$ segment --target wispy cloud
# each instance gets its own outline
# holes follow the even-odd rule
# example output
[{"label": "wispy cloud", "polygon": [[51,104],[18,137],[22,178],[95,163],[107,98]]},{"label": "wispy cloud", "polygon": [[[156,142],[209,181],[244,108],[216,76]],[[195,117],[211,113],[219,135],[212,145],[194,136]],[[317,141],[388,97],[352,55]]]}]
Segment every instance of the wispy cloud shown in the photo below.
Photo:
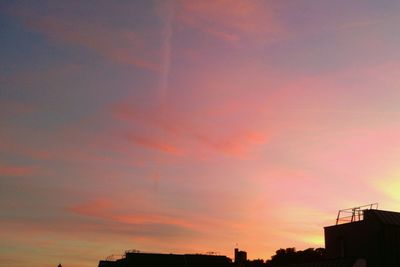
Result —
[{"label": "wispy cloud", "polygon": [[127,28],[117,28],[110,24],[105,23],[99,24],[96,19],[92,20],[87,18],[75,16],[77,6],[71,5],[71,7],[65,9],[63,13],[50,12],[47,14],[43,14],[35,9],[19,8],[14,7],[10,9],[10,13],[21,20],[28,29],[38,32],[50,39],[50,40],[75,46],[79,46],[90,50],[105,58],[117,63],[130,65],[158,72],[161,70],[161,65],[158,59],[158,54],[156,51],[149,49],[146,43],[147,39],[140,33]]},{"label": "wispy cloud", "polygon": [[[190,119],[189,114],[179,114],[179,112],[168,108],[149,110],[138,109],[135,106],[123,103],[112,106],[111,111],[115,118],[134,123],[141,127],[160,130],[164,132],[159,135],[154,133],[152,138],[146,138],[135,135],[128,135],[129,139],[135,143],[142,146],[159,149],[159,150],[177,155],[184,151],[185,154],[193,155],[200,154],[195,152],[197,151],[201,154],[207,154],[207,150],[215,151],[224,155],[237,156],[241,157],[247,155],[253,146],[265,145],[268,141],[267,135],[263,132],[240,126],[236,127],[230,127],[226,124],[227,129],[214,128],[211,130],[206,123],[200,123]],[[176,143],[175,147],[164,140],[169,140]],[[192,145],[189,147],[186,146],[188,142]]]},{"label": "wispy cloud", "polygon": [[[190,218],[186,218],[187,214],[183,216],[178,214],[174,214],[170,211],[167,213],[163,212],[155,213],[148,211],[141,210],[139,205],[135,205],[134,210],[128,206],[115,200],[111,200],[106,198],[96,198],[96,199],[67,208],[70,212],[84,216],[87,216],[99,219],[105,223],[129,225],[134,225],[144,227],[159,228],[158,233],[164,235],[168,235],[168,232],[162,233],[163,229],[168,231],[168,226],[175,227],[178,231],[180,227],[184,231],[191,231],[193,234],[202,232],[208,230],[207,224],[215,223],[215,221],[200,217],[196,219]],[[143,233],[143,237],[149,237],[154,236],[154,233]],[[153,205],[156,203],[148,203]]]},{"label": "wispy cloud", "polygon": [[132,134],[128,134],[127,137],[128,141],[132,142],[140,146],[141,146],[161,151],[170,154],[177,155],[181,154],[181,153],[178,148],[160,139],[152,139],[147,137],[137,136]]},{"label": "wispy cloud", "polygon": [[270,39],[275,34],[281,30],[281,26],[276,19],[271,7],[269,7],[267,2],[255,0],[247,1],[233,1],[229,0],[205,1],[190,1],[182,0],[177,2],[177,19],[182,25],[196,29],[206,34],[228,42],[234,43],[246,38],[251,37]]},{"label": "wispy cloud", "polygon": [[7,177],[23,177],[30,176],[36,173],[37,173],[37,168],[33,166],[29,166],[11,165],[0,165],[0,176]]}]

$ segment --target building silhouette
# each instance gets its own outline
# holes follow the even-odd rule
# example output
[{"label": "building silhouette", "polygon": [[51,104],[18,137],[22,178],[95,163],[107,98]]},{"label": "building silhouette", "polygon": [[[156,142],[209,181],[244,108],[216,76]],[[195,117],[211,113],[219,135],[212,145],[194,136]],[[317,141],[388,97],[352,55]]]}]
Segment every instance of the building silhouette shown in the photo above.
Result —
[{"label": "building silhouette", "polygon": [[245,251],[241,251],[237,248],[235,248],[234,251],[234,263],[238,264],[242,264],[246,262],[247,260],[247,252]]},{"label": "building silhouette", "polygon": [[339,211],[335,225],[324,227],[325,244],[326,254],[326,260],[324,261],[299,264],[285,265],[285,267],[383,267],[396,267],[400,266],[400,213],[391,211],[378,210],[376,203]]},{"label": "building silhouette", "polygon": [[400,266],[400,213],[396,212],[373,209],[362,210],[360,218],[349,223],[338,224],[324,228],[326,252],[328,258],[362,258],[366,260],[368,266],[385,267],[396,266]]},{"label": "building silhouette", "polygon": [[126,252],[123,258],[116,260],[104,260],[100,261],[98,267],[227,267],[231,265],[232,261],[227,256],[214,255],[192,254],[170,254],[152,253],[130,252]]}]

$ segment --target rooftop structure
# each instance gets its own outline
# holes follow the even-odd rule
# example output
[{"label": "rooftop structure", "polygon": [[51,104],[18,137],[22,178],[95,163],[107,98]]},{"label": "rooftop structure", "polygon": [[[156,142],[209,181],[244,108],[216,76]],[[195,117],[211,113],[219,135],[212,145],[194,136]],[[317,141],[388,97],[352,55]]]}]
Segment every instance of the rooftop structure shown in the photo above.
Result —
[{"label": "rooftop structure", "polygon": [[344,223],[348,223],[363,220],[364,211],[367,210],[374,209],[378,209],[378,203],[374,203],[366,205],[345,209],[339,210],[336,221],[336,225]]},{"label": "rooftop structure", "polygon": [[324,228],[325,236],[325,244],[327,257],[332,259],[339,258],[361,258],[366,260],[368,266],[383,266],[387,267],[392,266],[400,266],[400,213],[396,212],[379,210],[370,205],[370,208],[360,209],[360,207],[354,208],[349,222],[329,226]]},{"label": "rooftop structure", "polygon": [[391,267],[400,266],[400,213],[391,211],[378,210],[378,203],[366,205],[338,211],[336,220],[336,224],[324,228],[326,256],[328,258],[324,261],[287,265],[283,267]]}]

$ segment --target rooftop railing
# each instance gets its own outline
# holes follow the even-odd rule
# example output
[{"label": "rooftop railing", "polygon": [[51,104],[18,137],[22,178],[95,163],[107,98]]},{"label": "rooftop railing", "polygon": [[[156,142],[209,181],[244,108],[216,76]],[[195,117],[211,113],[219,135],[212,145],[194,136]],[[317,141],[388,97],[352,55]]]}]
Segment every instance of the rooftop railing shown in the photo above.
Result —
[{"label": "rooftop railing", "polygon": [[353,222],[360,221],[364,219],[364,212],[365,210],[378,209],[378,203],[374,203],[366,205],[345,209],[339,210],[338,213],[336,221],[336,225]]}]

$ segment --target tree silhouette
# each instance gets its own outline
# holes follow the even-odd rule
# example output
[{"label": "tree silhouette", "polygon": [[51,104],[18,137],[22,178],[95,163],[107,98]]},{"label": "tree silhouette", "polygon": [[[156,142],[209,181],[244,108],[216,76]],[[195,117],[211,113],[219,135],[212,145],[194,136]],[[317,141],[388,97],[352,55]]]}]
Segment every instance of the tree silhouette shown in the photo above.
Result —
[{"label": "tree silhouette", "polygon": [[277,250],[275,255],[272,256],[271,259],[266,261],[266,266],[269,267],[279,266],[283,265],[309,262],[318,261],[325,259],[325,248],[309,248],[302,251],[298,251],[294,248],[288,248],[284,249],[280,248],[282,249]]}]

